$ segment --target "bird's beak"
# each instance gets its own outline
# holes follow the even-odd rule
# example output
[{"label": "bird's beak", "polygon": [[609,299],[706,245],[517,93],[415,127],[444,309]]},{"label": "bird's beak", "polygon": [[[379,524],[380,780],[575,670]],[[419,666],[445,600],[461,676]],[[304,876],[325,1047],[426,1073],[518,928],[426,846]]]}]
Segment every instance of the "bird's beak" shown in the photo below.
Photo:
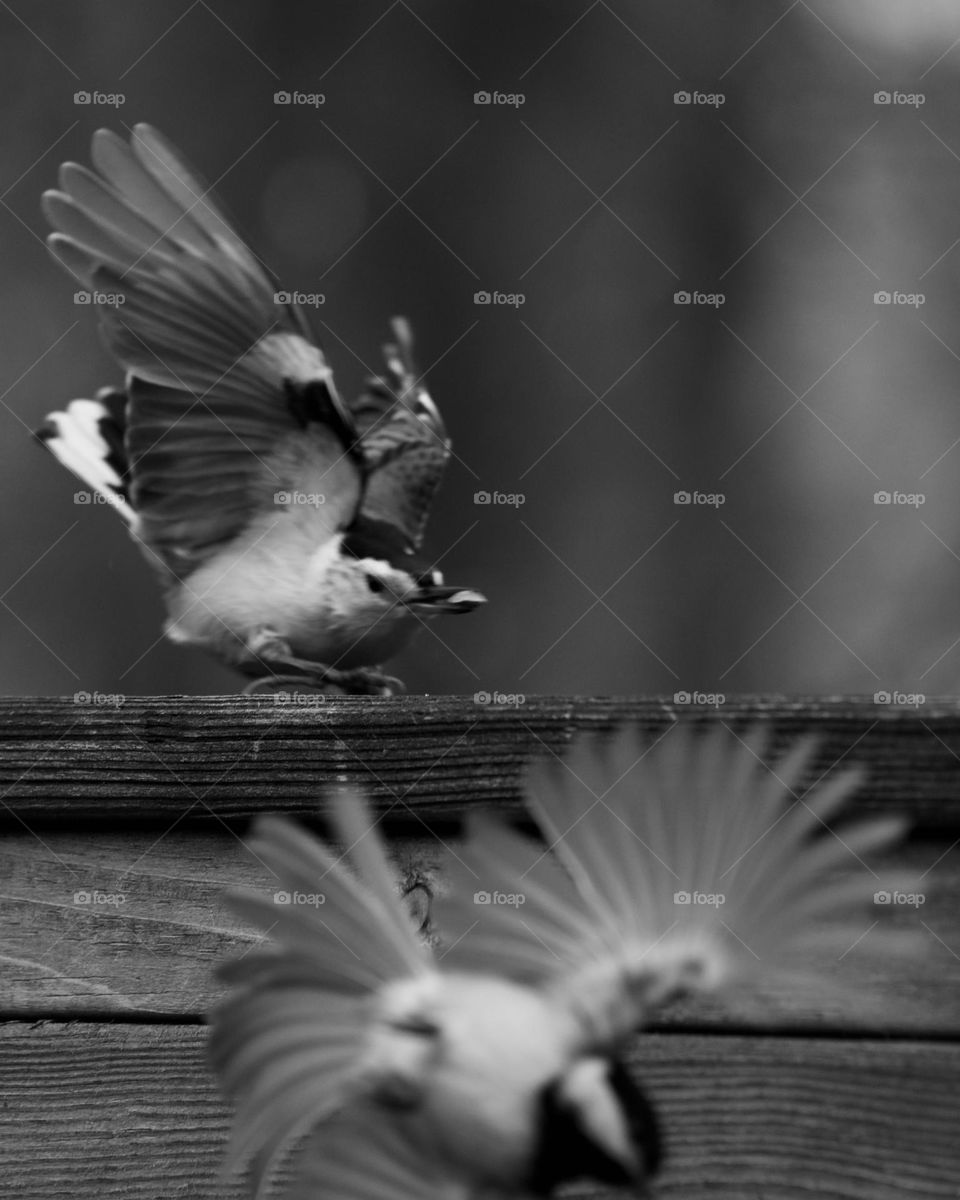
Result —
[{"label": "bird's beak", "polygon": [[416,613],[425,615],[437,613],[463,613],[471,611],[486,602],[486,597],[474,590],[449,586],[439,586],[424,584],[406,596],[401,603]]}]

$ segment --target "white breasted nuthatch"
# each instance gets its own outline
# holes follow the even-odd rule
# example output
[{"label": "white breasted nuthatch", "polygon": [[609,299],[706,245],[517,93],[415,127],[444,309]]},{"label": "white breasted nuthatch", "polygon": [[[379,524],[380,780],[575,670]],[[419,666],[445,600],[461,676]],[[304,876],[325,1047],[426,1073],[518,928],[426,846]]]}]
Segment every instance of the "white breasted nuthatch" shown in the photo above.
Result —
[{"label": "white breasted nuthatch", "polygon": [[300,308],[280,292],[183,159],[155,129],[140,123],[128,143],[109,130],[98,130],[91,145],[95,172],[70,162],[60,167],[60,189],[44,193],[43,208],[55,230],[48,245],[95,305],[105,342],[127,372],[123,390],[107,388],[50,415],[39,435],[56,457],[117,510],[165,584],[168,614],[164,632],[174,641],[199,645],[251,676],[290,677],[362,691],[385,691],[391,681],[370,668],[398,650],[423,616],[470,611],[485,599],[473,589],[444,586],[442,575],[417,559],[424,525],[451,448],[442,419],[413,367],[409,325],[395,318],[383,376],[371,379],[355,402],[344,402]]},{"label": "white breasted nuthatch", "polygon": [[[797,800],[791,796],[810,760],[811,742],[799,741],[769,769],[762,764],[763,732],[736,739],[720,726],[699,737],[680,725],[652,747],[633,727],[604,742],[582,738],[565,760],[535,765],[527,778],[528,803],[549,850],[488,814],[472,823],[466,844],[448,849],[444,870],[449,886],[434,915],[447,947],[439,961],[423,946],[397,896],[383,845],[362,801],[348,792],[334,796],[332,814],[343,857],[284,819],[258,819],[250,846],[282,892],[234,894],[231,905],[274,939],[220,969],[233,993],[212,1012],[211,1058],[236,1111],[229,1162],[250,1164],[257,1194],[288,1164],[289,1196],[313,1200],[463,1200],[477,1196],[548,1195],[557,1185],[580,1178],[641,1186],[657,1168],[661,1150],[656,1113],[623,1062],[625,1040],[674,998],[772,977],[829,992],[836,956],[869,933],[874,950],[887,955],[898,940],[868,909],[877,878],[859,857],[889,846],[905,829],[899,818],[870,818],[844,827],[842,837],[816,836],[858,785],[857,771],[839,771]],[[917,950],[912,935],[901,949]]]}]

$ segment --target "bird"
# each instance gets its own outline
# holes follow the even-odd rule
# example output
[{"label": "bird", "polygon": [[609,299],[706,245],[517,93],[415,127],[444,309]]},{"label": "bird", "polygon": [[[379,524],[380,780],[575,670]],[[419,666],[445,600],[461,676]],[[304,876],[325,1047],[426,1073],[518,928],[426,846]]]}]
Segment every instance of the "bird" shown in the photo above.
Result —
[{"label": "bird", "polygon": [[424,618],[476,609],[486,598],[474,588],[445,586],[442,573],[419,555],[425,524],[452,447],[442,418],[413,362],[410,322],[394,317],[382,372],[368,379],[357,399],[347,403],[337,390],[330,366],[300,307],[276,288],[271,275],[237,232],[196,172],[158,130],[144,123],[134,126],[128,142],[110,129],[98,129],[91,142],[92,170],[69,161],[60,166],[58,188],[43,193],[42,208],[52,227],[48,249],[84,289],[74,297],[95,307],[103,340],[125,372],[123,387],[106,387],[49,415],[37,435],[55,457],[117,512],[164,585],[167,639],[204,649],[260,684],[297,682],[351,692],[389,694],[403,686],[378,667],[403,645]]},{"label": "bird", "polygon": [[248,846],[281,890],[230,892],[232,910],[271,938],[218,968],[227,992],[210,1013],[209,1058],[235,1111],[225,1170],[247,1169],[255,1196],[280,1186],[288,1200],[467,1200],[474,1197],[546,1197],[576,1179],[645,1189],[664,1161],[666,1141],[657,1107],[627,1064],[628,1042],[672,1002],[699,994],[723,997],[771,981],[824,994],[836,986],[835,958],[868,935],[876,953],[916,954],[914,930],[902,935],[882,924],[870,899],[878,879],[862,858],[891,848],[907,831],[902,818],[871,816],[826,833],[863,778],[855,768],[839,769],[797,798],[816,745],[803,737],[766,767],[767,735],[762,725],[733,736],[719,721],[705,733],[680,722],[656,742],[630,722],[605,737],[582,735],[564,756],[537,759],[526,774],[524,811],[540,831],[537,840],[488,811],[468,821],[465,840],[443,851],[440,874],[448,884],[431,911],[441,952],[424,942],[399,898],[377,820],[359,792],[339,789],[328,797],[335,842],[323,843],[286,817],[258,816]]}]

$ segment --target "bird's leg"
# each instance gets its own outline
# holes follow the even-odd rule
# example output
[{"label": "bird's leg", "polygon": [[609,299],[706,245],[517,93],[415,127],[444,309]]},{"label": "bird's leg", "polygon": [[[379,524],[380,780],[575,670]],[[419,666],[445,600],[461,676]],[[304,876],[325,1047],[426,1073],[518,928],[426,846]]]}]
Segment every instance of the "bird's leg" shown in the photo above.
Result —
[{"label": "bird's leg", "polygon": [[375,668],[365,667],[343,670],[325,664],[297,658],[286,640],[270,627],[262,627],[247,639],[246,648],[250,657],[258,660],[270,669],[270,673],[253,681],[242,690],[244,694],[255,694],[259,689],[301,686],[323,690],[328,687],[337,687],[347,694],[359,694],[389,696],[405,691],[402,681]]}]

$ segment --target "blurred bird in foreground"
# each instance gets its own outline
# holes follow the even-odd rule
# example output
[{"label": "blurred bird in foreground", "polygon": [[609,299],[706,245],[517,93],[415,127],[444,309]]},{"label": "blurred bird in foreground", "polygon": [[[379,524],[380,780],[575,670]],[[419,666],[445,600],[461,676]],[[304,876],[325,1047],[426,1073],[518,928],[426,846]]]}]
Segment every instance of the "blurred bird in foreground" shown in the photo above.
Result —
[{"label": "blurred bird in foreground", "polygon": [[332,818],[343,856],[286,820],[259,818],[249,847],[284,889],[272,898],[249,892],[232,896],[232,906],[275,940],[220,968],[233,993],[212,1013],[211,1056],[236,1113],[228,1158],[231,1167],[249,1163],[257,1195],[278,1181],[296,1200],[455,1200],[480,1195],[542,1195],[575,1178],[641,1187],[657,1169],[662,1149],[655,1110],[624,1064],[627,1041],[668,1003],[684,996],[770,981],[819,992],[831,989],[837,958],[868,934],[874,952],[916,949],[877,921],[871,901],[878,879],[861,859],[888,848],[905,832],[900,819],[870,818],[828,834],[829,823],[859,784],[857,771],[839,771],[798,800],[792,797],[811,759],[811,741],[797,742],[769,769],[762,764],[765,735],[757,728],[741,740],[720,726],[698,737],[681,724],[652,748],[632,726],[604,741],[582,737],[564,761],[540,762],[527,775],[526,800],[549,850],[489,815],[472,821],[465,847],[450,849],[443,869],[451,887],[434,916],[449,948],[439,962],[421,942],[396,893],[392,871],[370,814],[357,795],[341,792],[332,797]]},{"label": "blurred bird in foreground", "polygon": [[422,617],[470,611],[485,600],[475,590],[445,586],[441,573],[418,559],[424,525],[451,448],[443,422],[412,362],[409,325],[395,318],[383,375],[370,379],[358,399],[345,403],[301,310],[276,288],[264,267],[230,225],[198,177],[160,133],[141,123],[127,143],[108,129],[96,132],[92,145],[94,172],[71,162],[60,167],[60,189],[44,193],[43,210],[57,231],[48,238],[51,252],[81,284],[97,313],[105,342],[126,372],[123,389],[106,388],[51,415],[38,435],[62,463],[116,509],[164,583],[168,613],[166,637],[202,647],[248,674],[386,694],[397,683],[372,668],[400,648]]}]

